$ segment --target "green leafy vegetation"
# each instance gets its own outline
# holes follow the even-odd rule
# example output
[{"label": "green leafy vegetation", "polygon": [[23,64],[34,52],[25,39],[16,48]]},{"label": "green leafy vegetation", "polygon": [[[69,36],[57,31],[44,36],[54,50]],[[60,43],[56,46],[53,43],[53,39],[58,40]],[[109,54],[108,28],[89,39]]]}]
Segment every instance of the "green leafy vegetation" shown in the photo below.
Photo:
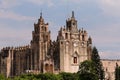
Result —
[{"label": "green leafy vegetation", "polygon": [[79,80],[78,77],[77,73],[67,73],[63,72],[59,74],[46,73],[42,74],[42,73],[37,75],[33,74],[27,74],[19,76],[17,76],[13,78],[4,79],[6,78],[2,76],[1,77],[0,79],[5,80]]},{"label": "green leafy vegetation", "polygon": [[115,74],[115,80],[120,80],[120,65],[119,67],[117,63],[116,62]]},{"label": "green leafy vegetation", "polygon": [[96,70],[94,64],[94,62],[89,60],[87,60],[85,61],[80,64],[78,73],[79,77],[80,80],[98,80],[98,76],[96,74]]},{"label": "green leafy vegetation", "polygon": [[100,61],[100,57],[98,53],[98,51],[96,47],[93,47],[92,52],[91,59],[94,64],[94,65],[96,72],[97,75],[100,80],[104,80],[104,72],[102,62]]}]

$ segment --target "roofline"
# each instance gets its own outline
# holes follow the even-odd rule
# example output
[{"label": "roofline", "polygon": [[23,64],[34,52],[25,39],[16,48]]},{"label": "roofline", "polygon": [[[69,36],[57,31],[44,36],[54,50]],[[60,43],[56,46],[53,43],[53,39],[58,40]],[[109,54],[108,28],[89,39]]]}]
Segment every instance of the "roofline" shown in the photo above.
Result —
[{"label": "roofline", "polygon": [[120,61],[120,59],[100,59],[103,61]]}]

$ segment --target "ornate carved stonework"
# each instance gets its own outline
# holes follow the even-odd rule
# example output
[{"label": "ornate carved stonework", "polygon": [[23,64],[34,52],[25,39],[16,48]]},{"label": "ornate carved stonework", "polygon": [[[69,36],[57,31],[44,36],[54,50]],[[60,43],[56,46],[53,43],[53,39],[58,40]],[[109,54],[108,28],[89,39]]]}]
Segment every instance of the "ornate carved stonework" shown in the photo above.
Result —
[{"label": "ornate carved stonework", "polygon": [[0,72],[8,77],[16,76],[19,75],[27,73],[36,73],[34,74],[43,73],[47,73],[45,72],[54,73],[65,72],[69,72],[73,73],[78,71],[79,63],[85,60],[91,59],[92,42],[92,38],[88,38],[87,32],[84,30],[78,30],[77,21],[75,18],[74,13],[73,11],[72,13],[72,17],[67,20],[66,21],[66,26],[63,27],[65,28],[61,28],[58,33],[57,39],[56,41],[52,41],[50,37],[51,32],[49,31],[48,30],[48,26],[49,24],[45,22],[41,14],[40,18],[39,18],[37,23],[34,24],[34,30],[32,33],[32,37],[31,44],[27,46],[18,47],[12,48],[14,47],[7,47],[2,49],[0,53]]}]

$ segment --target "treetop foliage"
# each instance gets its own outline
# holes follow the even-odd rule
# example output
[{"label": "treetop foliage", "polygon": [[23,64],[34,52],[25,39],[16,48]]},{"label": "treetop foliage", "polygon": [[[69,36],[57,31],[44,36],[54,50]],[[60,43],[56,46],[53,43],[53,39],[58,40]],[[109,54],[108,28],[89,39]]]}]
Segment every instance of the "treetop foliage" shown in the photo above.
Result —
[{"label": "treetop foliage", "polygon": [[96,74],[97,74],[100,80],[104,80],[104,72],[101,60],[100,59],[100,55],[99,57],[98,51],[96,47],[93,47],[92,52],[91,59],[93,62],[96,70]]}]

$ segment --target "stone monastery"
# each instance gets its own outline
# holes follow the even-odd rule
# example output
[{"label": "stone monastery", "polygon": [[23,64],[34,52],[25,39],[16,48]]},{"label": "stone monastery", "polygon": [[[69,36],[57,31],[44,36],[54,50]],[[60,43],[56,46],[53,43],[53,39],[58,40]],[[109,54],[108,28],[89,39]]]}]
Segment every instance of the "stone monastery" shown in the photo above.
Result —
[{"label": "stone monastery", "polygon": [[[0,54],[0,73],[5,75],[7,77],[11,77],[27,73],[36,73],[34,74],[43,73],[50,72],[50,73],[69,72],[73,73],[78,71],[79,66],[80,62],[82,62],[86,60],[90,60],[91,59],[92,45],[92,41],[91,37],[88,37],[88,35],[87,31],[82,29],[78,29],[77,20],[75,19],[74,12],[72,12],[72,16],[66,20],[66,26],[62,28],[62,26],[58,32],[57,40],[56,41],[52,41],[51,38],[51,33],[48,28],[50,24],[46,23],[45,23],[42,13],[36,24],[34,24],[34,30],[32,33],[32,39],[29,45],[17,47],[8,47],[1,49]],[[107,67],[107,63],[104,59],[104,61],[105,67],[104,65],[105,71]],[[111,80],[113,80],[112,78]]]}]

